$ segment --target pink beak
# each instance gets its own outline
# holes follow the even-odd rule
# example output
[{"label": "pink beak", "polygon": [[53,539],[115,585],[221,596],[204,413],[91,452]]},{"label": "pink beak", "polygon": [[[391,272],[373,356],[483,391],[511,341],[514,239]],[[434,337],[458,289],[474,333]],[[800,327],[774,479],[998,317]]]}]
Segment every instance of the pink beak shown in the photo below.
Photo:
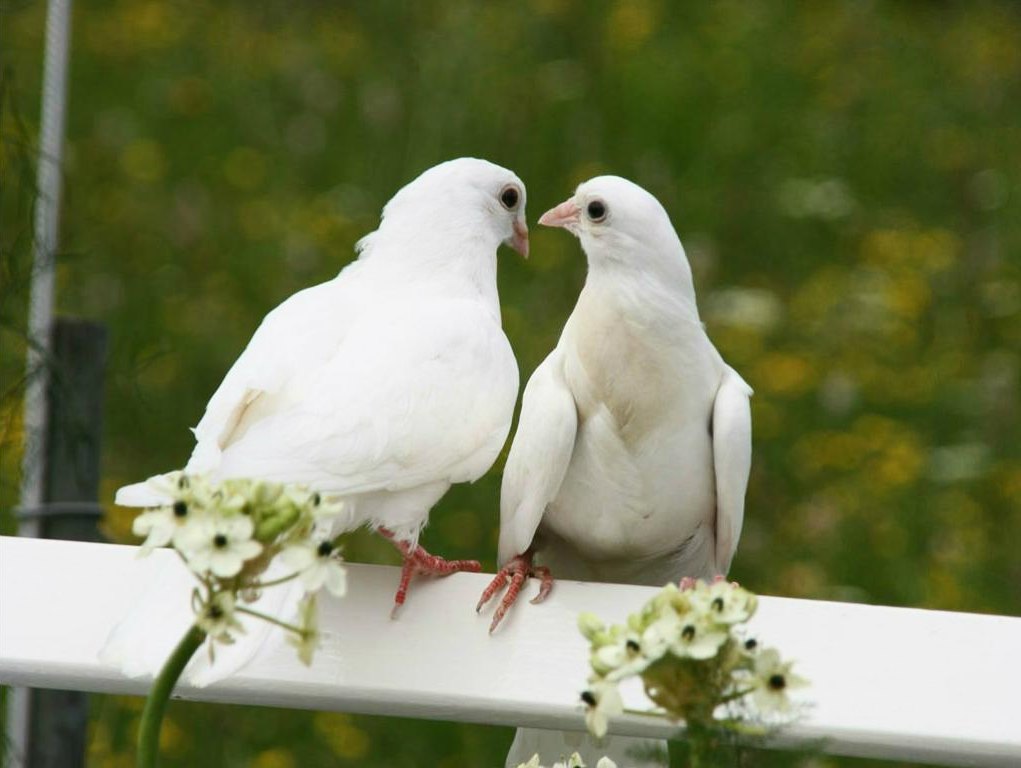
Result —
[{"label": "pink beak", "polygon": [[529,233],[527,225],[523,220],[515,219],[513,226],[513,235],[509,244],[517,252],[527,259],[529,254]]},{"label": "pink beak", "polygon": [[574,233],[577,233],[580,220],[580,210],[572,198],[560,204],[542,215],[539,220],[539,224],[552,227],[562,227]]}]

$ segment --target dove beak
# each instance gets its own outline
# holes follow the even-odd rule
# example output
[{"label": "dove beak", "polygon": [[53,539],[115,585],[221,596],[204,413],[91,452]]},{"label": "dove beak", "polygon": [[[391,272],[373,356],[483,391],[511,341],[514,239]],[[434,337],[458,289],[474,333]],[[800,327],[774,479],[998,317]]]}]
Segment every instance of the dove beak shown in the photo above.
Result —
[{"label": "dove beak", "polygon": [[560,204],[542,215],[539,220],[539,224],[551,227],[559,227],[564,228],[577,235],[579,229],[580,219],[580,209],[572,198]]},{"label": "dove beak", "polygon": [[513,225],[513,234],[510,240],[507,244],[525,258],[527,259],[529,254],[529,233],[527,225],[522,219],[515,219]]}]

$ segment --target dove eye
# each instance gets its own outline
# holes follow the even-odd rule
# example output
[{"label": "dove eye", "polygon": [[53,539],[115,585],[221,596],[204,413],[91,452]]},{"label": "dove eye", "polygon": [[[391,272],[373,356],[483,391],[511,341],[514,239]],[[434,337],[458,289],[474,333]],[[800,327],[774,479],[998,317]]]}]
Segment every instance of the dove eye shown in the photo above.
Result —
[{"label": "dove eye", "polygon": [[500,200],[502,205],[509,210],[513,210],[518,204],[520,197],[519,191],[513,186],[507,186],[500,192]]},{"label": "dove eye", "polygon": [[591,221],[598,223],[606,219],[607,211],[606,205],[599,200],[592,200],[587,207],[587,214]]}]

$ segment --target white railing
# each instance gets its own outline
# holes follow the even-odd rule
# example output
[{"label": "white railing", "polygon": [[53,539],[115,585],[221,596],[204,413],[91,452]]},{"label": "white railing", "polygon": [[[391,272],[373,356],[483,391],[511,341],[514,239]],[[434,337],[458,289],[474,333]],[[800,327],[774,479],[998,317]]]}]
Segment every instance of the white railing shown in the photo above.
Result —
[{"label": "white railing", "polygon": [[[300,665],[291,646],[272,642],[240,673],[204,688],[181,686],[174,696],[185,699],[574,730],[584,729],[578,694],[585,684],[587,644],[574,627],[579,611],[593,611],[606,620],[621,621],[654,593],[651,588],[560,581],[544,605],[519,604],[497,634],[487,635],[489,618],[475,615],[474,605],[489,576],[463,573],[431,582],[418,582],[398,619],[388,617],[398,572],[389,566],[351,565],[347,597],[323,600],[321,622],[325,641],[311,668]],[[764,597],[749,629],[796,662],[796,670],[812,682],[802,697],[812,703],[806,717],[786,730],[778,746],[806,743],[829,753],[962,765],[1021,766],[1021,618]],[[169,619],[183,632],[188,623],[189,575],[170,550],[139,560],[133,547],[0,537],[0,684],[143,695],[149,683],[125,677],[96,657],[110,629],[139,590],[160,582]],[[659,721],[630,716],[611,723],[611,733],[665,737],[671,730]]]}]

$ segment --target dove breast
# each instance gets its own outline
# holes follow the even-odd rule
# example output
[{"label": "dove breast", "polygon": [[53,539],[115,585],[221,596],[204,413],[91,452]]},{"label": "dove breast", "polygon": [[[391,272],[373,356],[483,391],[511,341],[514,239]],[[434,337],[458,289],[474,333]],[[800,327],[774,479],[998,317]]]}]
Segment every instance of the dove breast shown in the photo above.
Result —
[{"label": "dove breast", "polygon": [[698,324],[675,317],[665,323],[661,312],[645,312],[637,301],[618,286],[591,274],[557,348],[562,356],[565,383],[573,394],[578,412],[578,429],[573,453],[561,489],[549,507],[539,529],[553,542],[567,543],[584,560],[597,561],[605,572],[617,562],[633,567],[675,552],[698,559],[712,543],[711,529],[716,507],[710,423],[714,397],[723,371],[722,361]]}]

